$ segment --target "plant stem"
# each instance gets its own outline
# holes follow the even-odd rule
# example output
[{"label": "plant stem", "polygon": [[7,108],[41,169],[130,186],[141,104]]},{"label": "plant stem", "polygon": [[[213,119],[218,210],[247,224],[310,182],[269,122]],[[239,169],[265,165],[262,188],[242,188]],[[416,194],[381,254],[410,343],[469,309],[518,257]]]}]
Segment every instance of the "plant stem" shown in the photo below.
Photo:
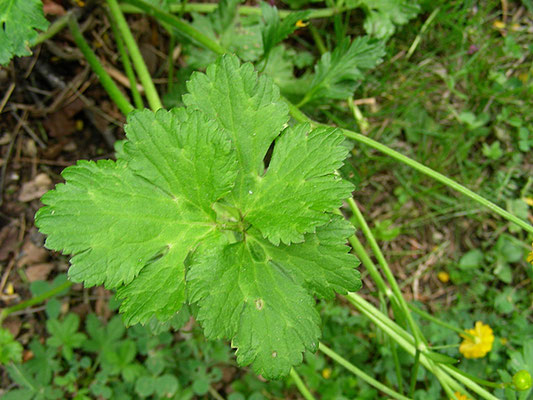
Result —
[{"label": "plant stem", "polygon": [[155,111],[163,107],[158,94],[150,74],[141,54],[138,46],[119,6],[116,0],[107,0],[110,11],[117,24],[118,31],[120,32],[131,57],[134,66],[141,83],[144,88],[146,97],[151,109]]},{"label": "plant stem", "polygon": [[76,44],[83,54],[94,72],[98,77],[102,85],[111,98],[115,103],[123,114],[128,115],[134,108],[121,91],[103,67],[99,60],[84,38],[77,22],[72,15],[68,20],[69,28]]},{"label": "plant stem", "polygon": [[374,263],[371,259],[356,235],[353,235],[348,239],[355,253],[359,259],[365,267],[376,284],[379,291],[385,294],[388,298],[392,297],[392,293],[390,289],[385,282]]},{"label": "plant stem", "polygon": [[306,400],[316,400],[315,398],[306,386],[304,382],[302,380],[299,375],[295,370],[294,368],[291,368],[290,373],[290,375],[298,389],[302,395]]},{"label": "plant stem", "polygon": [[[516,224],[529,233],[533,233],[533,227],[525,221],[517,217],[488,200],[453,180],[410,158],[384,145],[365,136],[347,129],[340,129],[346,137],[369,146],[395,159],[459,192],[482,205],[511,222]],[[288,105],[291,116],[297,121],[311,123],[312,126],[327,126],[314,121],[302,112],[293,104],[288,99],[282,98]]]},{"label": "plant stem", "polygon": [[[223,54],[227,51],[222,46],[212,39],[205,35],[189,24],[183,21],[179,18],[152,5],[143,0],[125,0],[130,4],[134,5],[150,15],[156,17],[159,21],[164,22],[172,26],[182,33],[208,49],[218,54]],[[112,0],[115,4],[117,0]]]},{"label": "plant stem", "polygon": [[506,386],[505,385],[504,383],[497,383],[489,381],[479,378],[475,376],[462,371],[454,366],[450,365],[448,365],[448,367],[457,373],[462,375],[471,380],[479,384],[490,387],[495,388],[502,389]]},{"label": "plant stem", "polygon": [[420,363],[420,350],[416,349],[414,365],[411,373],[410,390],[409,392],[411,397],[414,398],[414,393],[416,388],[416,384],[418,375],[418,371]]},{"label": "plant stem", "polygon": [[3,320],[13,312],[19,311],[32,306],[40,303],[56,295],[69,288],[73,283],[70,281],[66,281],[58,286],[38,296],[36,296],[12,306],[2,309],[0,316],[0,325]]},{"label": "plant stem", "polygon": [[73,13],[73,11],[69,11],[64,15],[60,17],[52,23],[49,27],[47,31],[40,33],[36,39],[31,43],[31,47],[37,45],[49,39],[50,39],[62,30],[68,25],[69,19]]},{"label": "plant stem", "polygon": [[439,319],[424,311],[411,304],[408,304],[409,308],[414,312],[418,314],[422,317],[430,321],[456,332],[461,335],[469,337],[472,341],[476,340],[474,336],[455,326]]},{"label": "plant stem", "polygon": [[317,28],[312,24],[309,24],[309,29],[317,47],[321,55],[327,52],[327,49]]},{"label": "plant stem", "polygon": [[[360,296],[354,293],[349,293],[344,297],[359,310],[363,314],[395,340],[401,347],[411,355],[415,356],[416,352],[416,348],[413,344],[414,340],[406,331],[389,319],[386,324],[384,321],[389,318],[384,315],[375,307]],[[452,370],[448,365],[440,363],[436,364],[431,360],[425,356],[424,351],[421,351],[420,358],[420,363],[435,375],[448,393],[449,386],[463,393],[464,389],[451,377],[453,376],[458,380],[485,399],[490,400],[498,400],[497,398],[468,378]]]},{"label": "plant stem", "polygon": [[[183,5],[177,4],[170,4],[170,11],[174,13],[182,12],[186,13],[190,13],[194,12],[199,13],[210,13],[215,11],[218,7],[217,3],[188,3]],[[359,8],[357,5],[353,6],[351,5],[340,8],[330,7],[331,8],[308,9],[309,15],[305,18],[310,19],[316,19],[327,18],[332,16],[352,9]],[[261,10],[259,7],[247,6],[239,6],[237,9],[238,14],[243,15],[261,15]],[[120,6],[125,13],[135,13],[141,11],[140,8],[133,5],[124,4]],[[281,19],[288,17],[292,13],[297,12],[298,11],[284,10],[279,10],[279,14]]]},{"label": "plant stem", "polygon": [[421,342],[425,341],[422,336],[419,329],[414,320],[407,304],[403,296],[398,284],[383,255],[380,248],[364,218],[354,200],[351,197],[348,201],[348,204],[358,225],[365,236],[390,286],[392,291],[402,310],[407,320],[409,326],[415,338],[417,349]]},{"label": "plant stem", "polygon": [[328,356],[336,362],[358,377],[362,379],[369,384],[391,397],[395,399],[402,400],[409,400],[409,398],[404,396],[385,385],[373,378],[331,349],[322,343],[319,343],[319,350]]},{"label": "plant stem", "polygon": [[492,400],[497,400],[497,398],[493,396],[487,391],[480,386],[473,380],[462,373],[457,372],[456,370],[452,368],[448,365],[442,365],[442,369],[456,379],[461,382],[471,390],[476,393],[480,396]]},{"label": "plant stem", "polygon": [[533,226],[505,210],[488,200],[453,180],[410,158],[384,145],[365,136],[346,129],[342,129],[343,134],[348,138],[367,145],[391,157],[432,178],[457,191],[482,205],[511,222],[516,224],[529,233],[533,233]]},{"label": "plant stem", "polygon": [[406,55],[406,60],[408,60],[414,52],[416,49],[418,45],[421,40],[422,35],[423,35],[431,23],[440,11],[440,7],[433,10],[433,11],[424,23],[420,31],[414,40],[409,49]]},{"label": "plant stem", "polygon": [[108,13],[109,18],[111,27],[116,40],[117,48],[119,52],[126,76],[128,77],[130,84],[130,91],[131,91],[135,106],[138,109],[144,109],[144,103],[137,87],[137,82],[128,54],[121,36],[118,30],[117,23],[112,13]]}]

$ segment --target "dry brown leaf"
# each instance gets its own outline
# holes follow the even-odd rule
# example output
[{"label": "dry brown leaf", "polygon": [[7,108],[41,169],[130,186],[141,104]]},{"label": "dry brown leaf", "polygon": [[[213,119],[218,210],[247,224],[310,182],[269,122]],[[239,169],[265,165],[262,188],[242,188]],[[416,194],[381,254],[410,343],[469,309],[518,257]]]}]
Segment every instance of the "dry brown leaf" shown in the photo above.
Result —
[{"label": "dry brown leaf", "polygon": [[21,256],[17,262],[17,267],[30,266],[36,264],[43,263],[48,260],[49,255],[48,251],[41,247],[34,245],[31,241],[27,241],[22,247]]},{"label": "dry brown leaf", "polygon": [[39,263],[30,266],[25,269],[25,272],[29,282],[32,282],[40,280],[46,280],[51,271],[54,269],[54,264],[50,263]]},{"label": "dry brown leaf", "polygon": [[18,200],[24,202],[28,202],[40,198],[44,194],[50,189],[52,185],[52,181],[48,175],[44,173],[39,173],[34,179],[29,182],[24,183],[21,190],[19,195]]}]

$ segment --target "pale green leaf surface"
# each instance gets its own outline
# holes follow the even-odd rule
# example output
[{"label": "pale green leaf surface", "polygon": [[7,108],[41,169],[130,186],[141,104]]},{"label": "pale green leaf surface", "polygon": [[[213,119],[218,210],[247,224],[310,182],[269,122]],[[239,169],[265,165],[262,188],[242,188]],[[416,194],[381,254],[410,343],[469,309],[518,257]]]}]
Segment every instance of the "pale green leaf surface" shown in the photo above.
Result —
[{"label": "pale green leaf surface", "polygon": [[369,35],[379,38],[388,38],[395,32],[396,26],[405,24],[411,19],[415,17],[420,11],[420,7],[417,1],[407,0],[363,0],[364,8],[367,14],[364,24],[364,28]]},{"label": "pale green leaf surface", "polygon": [[12,56],[23,56],[32,55],[29,47],[33,41],[37,38],[38,34],[36,30],[46,30],[49,24],[44,16],[42,2],[39,0],[2,0],[0,3],[0,64],[7,64],[10,60]]},{"label": "pale green leaf surface", "polygon": [[126,131],[129,140],[124,144],[118,161],[80,162],[77,166],[68,168],[62,173],[67,184],[61,184],[43,197],[44,206],[36,215],[36,224],[47,236],[47,247],[73,254],[69,275],[71,279],[90,286],[103,283],[110,288],[127,285],[119,290],[119,296],[126,297],[121,308],[128,323],[144,322],[154,315],[164,320],[172,317],[184,301],[184,259],[203,237],[215,230],[215,215],[209,205],[230,191],[235,175],[235,160],[230,143],[219,129],[197,112],[189,114],[183,110],[161,111],[154,113],[147,111],[132,113]]},{"label": "pale green leaf surface", "polygon": [[328,52],[322,55],[321,59],[317,64],[315,68],[315,75],[308,93],[305,98],[305,102],[316,101],[326,98],[337,99],[345,99],[353,94],[359,80],[364,77],[364,71],[372,68],[381,62],[382,58],[385,54],[384,43],[373,40],[366,35],[365,37],[358,37],[351,42],[349,38],[346,38],[337,45],[333,52]]},{"label": "pale green leaf surface", "polygon": [[263,160],[270,145],[277,136],[289,118],[287,105],[280,100],[279,91],[268,77],[262,76],[258,78],[251,64],[240,65],[238,58],[232,55],[226,55],[219,58],[216,63],[208,67],[206,73],[194,73],[191,80],[186,84],[190,93],[182,97],[187,107],[202,110],[209,118],[218,122],[230,136],[234,144],[240,171],[237,179],[234,197],[240,200],[249,190],[250,176],[262,174],[263,168]]},{"label": "pale green leaf surface", "polygon": [[311,130],[309,125],[303,124],[286,129],[276,141],[271,161],[264,177],[258,177],[253,187],[248,193],[248,200],[245,207],[245,216],[248,221],[273,243],[277,245],[281,241],[287,244],[303,241],[305,233],[314,231],[316,227],[328,223],[332,216],[327,212],[341,206],[343,200],[351,195],[352,185],[335,174],[335,170],[341,167],[349,149],[342,145],[344,137],[338,130],[331,128],[319,128]]},{"label": "pale green leaf surface", "polygon": [[97,163],[80,161],[77,166],[66,168],[62,175],[68,183],[57,185],[56,190],[47,193],[41,200],[48,206],[40,209],[36,217],[36,224],[42,232],[48,235],[46,247],[72,254],[69,276],[73,281],[84,282],[87,287],[104,283],[110,289],[131,281],[149,261],[158,256],[170,245],[175,244],[185,253],[196,237],[201,236],[210,231],[213,226],[208,216],[184,202],[180,203],[149,182],[133,174],[125,162],[116,162],[104,160]]},{"label": "pale green leaf surface", "polygon": [[320,334],[319,324],[320,320],[311,295],[288,276],[272,262],[266,258],[266,254],[253,244],[239,242],[216,248],[201,248],[195,256],[187,276],[190,293],[190,301],[197,302],[199,306],[198,317],[208,338],[227,338],[232,340],[232,345],[237,348],[237,359],[240,365],[252,364],[254,371],[268,379],[274,379],[287,374],[292,366],[302,362],[302,353],[307,349],[315,352]]},{"label": "pale green leaf surface", "polygon": [[[117,290],[126,324],[173,320],[187,299],[209,338],[228,338],[237,349],[237,360],[242,365],[252,364],[255,371],[267,378],[278,378],[288,373],[291,367],[301,362],[305,350],[316,350],[320,333],[320,320],[314,305],[314,294],[326,298],[361,287],[356,258],[348,253],[346,239],[352,232],[350,225],[331,212],[351,193],[352,185],[344,182],[335,173],[347,155],[342,136],[336,129],[320,128],[313,130],[306,124],[286,129],[287,109],[271,79],[257,76],[250,63],[242,65],[234,55],[221,56],[204,74],[195,74],[189,84],[190,94],[184,98],[188,108],[157,112],[143,111],[130,114],[126,128],[127,141],[117,145],[117,161],[81,162],[63,172],[66,182],[43,197],[44,206],[36,215],[36,225],[48,236],[46,246],[72,254],[70,277],[89,286],[102,283]],[[274,140],[273,153],[266,173],[263,159]]]},{"label": "pale green leaf surface", "polygon": [[[350,248],[346,245],[346,238],[353,234],[354,229],[349,222],[337,215],[332,215],[330,222],[316,229],[316,234],[306,234],[304,242],[287,246],[283,244],[276,246],[266,241],[261,241],[261,245],[269,258],[292,276],[294,280],[305,287],[313,293],[323,298],[332,299],[336,293],[344,294],[350,291],[358,291],[361,287],[360,273],[355,269],[359,263],[358,259],[348,252]],[[256,237],[261,237],[259,232]]]},{"label": "pale green leaf surface", "polygon": [[191,207],[198,206],[208,215],[213,216],[211,206],[214,202],[228,194],[232,187],[237,171],[237,165],[230,140],[218,127],[215,121],[210,121],[202,114],[198,112],[189,113],[185,109],[179,108],[168,111],[161,110],[155,114],[148,110],[132,113],[125,128],[128,140],[125,144],[121,158],[125,159],[134,173],[145,178],[173,197],[179,197],[189,203]]}]

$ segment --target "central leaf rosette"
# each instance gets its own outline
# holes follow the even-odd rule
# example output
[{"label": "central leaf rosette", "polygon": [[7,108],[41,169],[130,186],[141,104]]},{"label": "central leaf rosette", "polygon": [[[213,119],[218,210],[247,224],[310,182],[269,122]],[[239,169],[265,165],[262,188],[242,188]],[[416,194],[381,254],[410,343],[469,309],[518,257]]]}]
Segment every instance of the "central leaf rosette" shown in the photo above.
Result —
[{"label": "central leaf rosette", "polygon": [[[72,254],[69,278],[89,286],[103,284],[123,300],[120,309],[127,324],[145,323],[155,317],[160,321],[168,321],[187,303],[196,305],[196,317],[203,327],[207,338],[231,339],[240,365],[252,364],[254,371],[268,378],[277,378],[288,373],[291,367],[301,362],[304,350],[316,351],[320,335],[320,320],[313,297],[332,298],[334,294],[357,290],[361,285],[356,260],[345,243],[354,230],[344,219],[333,213],[351,193],[352,185],[335,174],[348,152],[339,130],[331,128],[312,129],[307,123],[288,127],[288,111],[272,81],[264,76],[258,77],[251,64],[240,64],[236,56],[224,55],[204,73],[195,73],[187,86],[190,93],[184,96],[185,108],[154,112],[146,110],[131,113],[125,128],[127,140],[117,153],[117,161],[81,162],[64,170],[65,183],[43,196],[44,207],[37,213],[36,224],[47,236],[46,247]],[[273,152],[266,172],[263,159],[274,141]]]}]

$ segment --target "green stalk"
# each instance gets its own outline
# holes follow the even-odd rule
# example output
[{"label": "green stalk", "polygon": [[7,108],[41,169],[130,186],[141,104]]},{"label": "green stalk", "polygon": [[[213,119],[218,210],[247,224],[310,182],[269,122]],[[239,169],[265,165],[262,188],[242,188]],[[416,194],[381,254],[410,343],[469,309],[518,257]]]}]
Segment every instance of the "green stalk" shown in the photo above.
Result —
[{"label": "green stalk", "polygon": [[446,328],[456,332],[461,335],[469,337],[472,341],[476,340],[474,336],[455,326],[439,319],[424,311],[418,308],[411,304],[408,304],[409,308],[414,312],[418,314],[422,317],[428,320]]},{"label": "green stalk", "polygon": [[0,316],[0,325],[6,317],[13,313],[27,308],[40,303],[58,294],[72,286],[72,281],[65,281],[64,283],[38,296],[36,296],[12,306],[2,309]]},{"label": "green stalk", "polygon": [[433,11],[424,23],[419,33],[411,45],[406,55],[406,60],[408,60],[414,52],[416,49],[418,45],[421,40],[422,35],[423,35],[431,23],[440,11],[440,7],[433,10]]},{"label": "green stalk", "polygon": [[341,356],[328,347],[322,343],[319,343],[319,350],[328,356],[336,362],[345,368],[349,371],[369,384],[379,390],[391,397],[398,400],[410,400],[410,399],[395,391],[373,378]]},{"label": "green stalk", "polygon": [[131,57],[134,66],[141,83],[144,88],[146,97],[151,109],[155,111],[163,107],[158,94],[150,74],[141,54],[138,46],[119,6],[116,0],[107,0],[111,14],[117,23],[117,27],[123,39]]},{"label": "green stalk", "polygon": [[[183,21],[179,18],[152,5],[143,0],[125,0],[130,4],[134,5],[148,14],[153,16],[159,20],[172,26],[191,39],[217,54],[222,54],[227,51],[222,46],[212,39],[205,35],[189,24]],[[112,0],[115,4],[117,0]]]},{"label": "green stalk", "polygon": [[380,248],[364,218],[354,200],[351,197],[348,201],[348,204],[358,225],[361,229],[367,240],[391,288],[407,320],[409,326],[414,336],[416,343],[416,347],[418,348],[421,342],[425,341],[422,336],[419,329],[412,316],[406,301],[403,296],[400,288],[382,253]]},{"label": "green stalk", "polygon": [[327,52],[327,49],[317,28],[312,24],[309,24],[309,29],[317,47],[321,55]]},{"label": "green stalk", "polygon": [[[219,6],[215,3],[188,3],[183,5],[177,4],[170,4],[170,11],[173,13],[177,13],[181,12],[188,13],[213,13]],[[327,18],[346,11],[359,8],[357,5],[352,5],[339,8],[333,8],[335,7],[316,9],[308,9],[309,13],[306,19],[316,19]],[[239,6],[237,10],[238,14],[247,16],[254,15],[258,16],[262,15],[260,7],[246,6]],[[137,13],[142,11],[140,8],[129,4],[120,5],[124,13]],[[298,11],[284,10],[279,10],[279,14],[281,19],[288,17],[292,13],[297,12]]]},{"label": "green stalk", "polygon": [[81,32],[78,24],[75,18],[72,15],[68,20],[69,28],[76,44],[85,57],[94,72],[98,77],[102,85],[111,98],[115,103],[123,114],[128,115],[134,108],[105,70],[97,57],[84,38]]},{"label": "green stalk", "polygon": [[388,336],[388,340],[393,358],[394,363],[395,367],[396,376],[398,381],[398,391],[402,394],[404,390],[403,387],[403,378],[401,370],[401,366],[398,354],[396,343],[389,337]]},{"label": "green stalk", "polygon": [[[362,314],[366,316],[390,336],[406,351],[415,357],[416,352],[416,348],[413,344],[414,340],[407,332],[390,320],[386,323],[382,322],[389,317],[385,317],[379,310],[355,293],[349,293],[344,297],[359,310]],[[485,399],[490,400],[498,400],[497,398],[471,380],[461,374],[454,371],[447,365],[440,363],[435,365],[421,350],[420,359],[420,363],[435,375],[439,380],[447,392],[445,385],[449,386],[458,391],[464,392],[464,389],[451,377],[453,376],[458,380]],[[410,338],[406,340],[406,336]]]},{"label": "green stalk", "polygon": [[418,375],[418,371],[420,363],[420,350],[416,348],[415,359],[411,375],[410,387],[410,391],[409,392],[411,397],[414,398],[414,394],[415,392],[417,379]]},{"label": "green stalk", "polygon": [[36,39],[31,44],[31,46],[35,46],[53,37],[62,30],[68,25],[69,19],[73,13],[73,11],[69,11],[64,15],[55,20],[49,27],[45,32],[40,33]]},{"label": "green stalk", "polygon": [[113,33],[115,37],[117,46],[124,69],[130,83],[130,89],[136,109],[144,109],[144,103],[137,87],[137,82],[130,59],[121,36],[118,30],[117,23],[112,14],[108,12],[108,15]]},{"label": "green stalk", "polygon": [[392,298],[392,293],[390,289],[386,284],[384,280],[373,262],[364,248],[364,247],[355,234],[348,239],[355,253],[366,269],[376,284],[380,292],[385,294],[388,298]]},{"label": "green stalk", "polygon": [[291,368],[290,373],[290,375],[298,389],[302,395],[306,400],[316,400],[315,398],[306,386],[304,382],[302,380],[299,375],[295,370],[294,368]]},{"label": "green stalk", "polygon": [[452,365],[447,366],[457,373],[462,375],[467,378],[479,384],[490,387],[494,388],[501,389],[505,388],[506,385],[503,383],[497,383],[485,380],[477,377],[473,375],[467,373],[459,369]]},{"label": "green stalk", "polygon": [[383,153],[396,160],[401,162],[422,173],[438,181],[477,202],[509,221],[514,223],[529,233],[533,233],[533,226],[498,206],[481,196],[453,180],[410,158],[384,145],[365,136],[346,129],[341,129],[343,133],[346,137],[369,146]]}]

